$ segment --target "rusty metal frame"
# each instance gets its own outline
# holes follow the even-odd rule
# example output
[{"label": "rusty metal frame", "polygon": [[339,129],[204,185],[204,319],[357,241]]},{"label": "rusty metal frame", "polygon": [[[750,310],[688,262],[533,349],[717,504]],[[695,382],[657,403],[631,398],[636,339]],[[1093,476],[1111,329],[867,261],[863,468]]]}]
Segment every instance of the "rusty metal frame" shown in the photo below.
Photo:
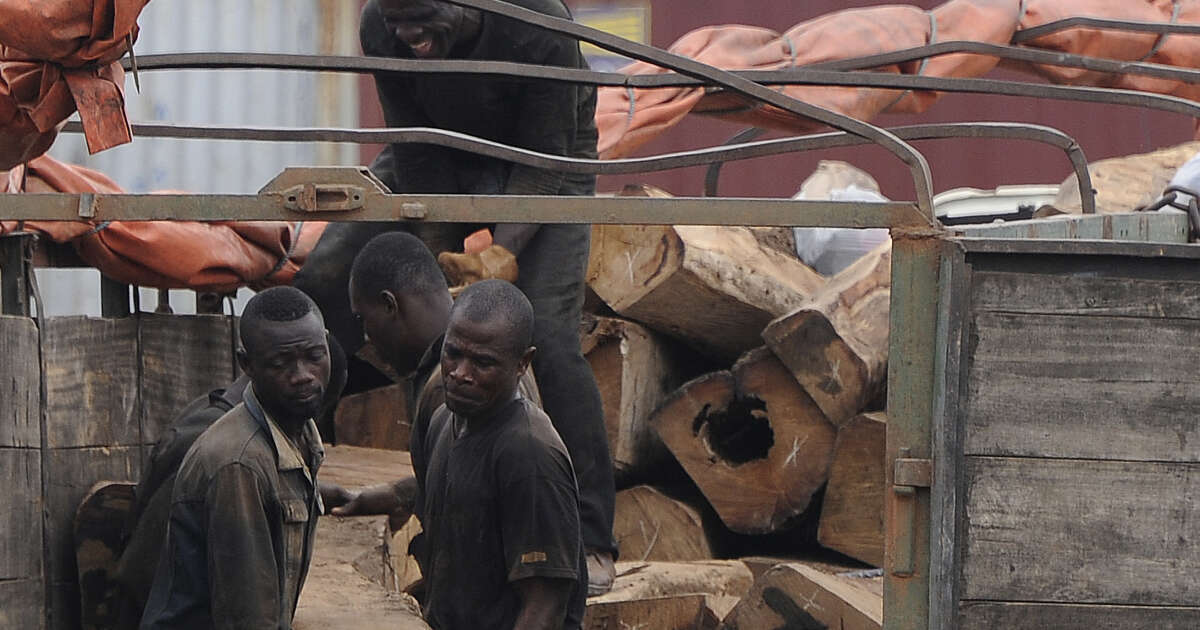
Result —
[{"label": "rusty metal frame", "polygon": [[1200,25],[1122,20],[1083,16],[1076,16],[1017,31],[1011,41],[1015,44],[1027,41],[1051,34],[1075,28],[1084,28],[1153,33],[1164,35],[1172,34],[1193,35],[1200,35]]},{"label": "rusty metal frame", "polygon": [[[694,150],[636,158],[606,160],[573,158],[540,153],[446,130],[425,128],[365,129],[238,127],[230,126],[179,125],[162,123],[133,123],[133,131],[138,137],[294,142],[335,142],[375,144],[396,143],[421,143],[448,147],[536,168],[552,169],[567,173],[607,175],[637,173],[710,165],[704,196],[715,197],[720,167],[727,162],[805,151],[870,144],[868,140],[843,132],[835,132],[752,142],[741,142]],[[899,127],[888,130],[904,140],[979,138],[1027,140],[1051,145],[1065,152],[1077,178],[1084,214],[1095,213],[1095,203],[1086,157],[1076,141],[1062,131],[1041,125],[990,122],[986,123],[956,123]],[[63,131],[80,133],[84,130],[79,122],[71,121]]]},{"label": "rusty metal frame", "polygon": [[[1077,178],[1084,214],[1095,214],[1095,195],[1083,150],[1072,137],[1059,130],[1046,126],[1033,124],[985,122],[981,123],[958,123],[919,125],[889,128],[892,133],[907,141],[964,138],[979,138],[1033,141],[1049,145],[1064,151]],[[798,150],[821,149],[862,145],[866,142],[847,134],[834,132],[822,134],[725,145],[729,149],[740,148],[737,159],[779,154]],[[722,163],[718,162],[709,167],[705,193],[708,197],[717,197],[716,185]],[[744,131],[733,138],[741,140],[750,134]]]}]

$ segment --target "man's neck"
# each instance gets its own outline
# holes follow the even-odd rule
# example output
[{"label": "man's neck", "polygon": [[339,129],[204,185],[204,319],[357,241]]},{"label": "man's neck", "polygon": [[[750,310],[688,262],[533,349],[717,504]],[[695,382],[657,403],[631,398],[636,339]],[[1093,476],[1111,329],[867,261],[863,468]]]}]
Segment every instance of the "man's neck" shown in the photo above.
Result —
[{"label": "man's neck", "polygon": [[479,431],[489,425],[495,420],[498,413],[508,406],[509,403],[520,398],[520,393],[518,389],[514,389],[511,395],[505,398],[493,407],[472,416],[460,416],[463,421],[463,431],[460,437],[468,435]]}]

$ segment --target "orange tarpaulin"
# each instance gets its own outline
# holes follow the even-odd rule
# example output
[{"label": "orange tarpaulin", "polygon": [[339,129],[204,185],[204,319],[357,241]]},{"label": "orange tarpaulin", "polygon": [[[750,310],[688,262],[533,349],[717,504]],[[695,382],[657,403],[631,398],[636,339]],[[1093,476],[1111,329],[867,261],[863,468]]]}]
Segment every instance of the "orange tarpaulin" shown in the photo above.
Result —
[{"label": "orange tarpaulin", "polygon": [[[728,70],[773,70],[896,51],[940,42],[964,40],[1006,45],[1021,30],[1075,16],[1169,23],[1200,23],[1200,0],[952,0],[930,11],[910,6],[891,5],[834,12],[797,25],[782,34],[767,29],[745,26],[706,27],[687,34],[671,45],[670,51]],[[714,115],[724,119],[796,133],[810,133],[822,125],[772,107],[752,103],[736,95],[697,88],[635,89],[604,87],[599,90],[596,118],[602,158],[623,158],[691,113]],[[1025,42],[1027,47],[1112,59],[1200,67],[1200,37],[1074,27]],[[781,89],[799,100],[867,121],[882,113],[920,113],[940,97],[937,92],[812,86],[791,86]],[[1077,69],[1005,61],[1002,65],[1044,77],[1052,82],[1131,89],[1200,99],[1200,86],[1142,76],[1091,72]],[[1000,59],[979,55],[956,54],[874,69],[878,71],[938,77],[978,77],[999,65]],[[666,70],[640,61],[621,70],[627,74],[656,74]]]},{"label": "orange tarpaulin", "polygon": [[0,170],[8,170],[45,152],[56,137],[58,125],[74,112],[79,111],[90,151],[94,153],[130,141],[130,132],[124,109],[123,72],[117,60],[123,56],[137,34],[137,18],[148,0],[0,0]]},{"label": "orange tarpaulin", "polygon": [[[124,222],[9,222],[0,222],[0,235],[21,229],[43,234],[58,243],[71,242],[83,260],[99,269],[107,276],[122,282],[157,288],[189,288],[200,290],[226,292],[245,285],[261,287],[290,283],[323,231],[325,224],[321,222],[290,223],[277,221],[205,223],[190,221]],[[0,192],[79,192],[118,193],[124,192],[111,179],[93,170],[62,163],[48,156],[41,156],[31,161],[28,166],[11,170],[0,188]]]}]

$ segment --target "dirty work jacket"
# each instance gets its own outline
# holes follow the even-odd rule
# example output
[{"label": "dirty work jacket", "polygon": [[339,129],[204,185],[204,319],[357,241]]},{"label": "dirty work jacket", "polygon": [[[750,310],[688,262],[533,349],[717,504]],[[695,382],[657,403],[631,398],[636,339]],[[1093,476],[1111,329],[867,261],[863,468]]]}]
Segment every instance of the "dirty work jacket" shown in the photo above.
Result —
[{"label": "dirty work jacket", "polygon": [[167,542],[141,624],[143,630],[174,628],[224,628],[289,629],[311,557],[316,521],[322,510],[315,475],[324,454],[315,424],[309,419],[300,444],[294,446],[262,409],[251,387],[246,390],[245,401],[226,414],[199,438],[184,458],[173,492]]}]

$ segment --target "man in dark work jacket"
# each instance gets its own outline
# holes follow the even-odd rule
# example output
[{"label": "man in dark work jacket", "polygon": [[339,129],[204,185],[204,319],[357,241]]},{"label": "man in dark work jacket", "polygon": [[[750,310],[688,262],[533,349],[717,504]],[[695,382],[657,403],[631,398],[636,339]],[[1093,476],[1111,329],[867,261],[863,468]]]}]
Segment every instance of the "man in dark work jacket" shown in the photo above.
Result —
[{"label": "man in dark work jacket", "polygon": [[251,379],[242,403],[221,417],[196,440],[183,459],[172,492],[167,539],[141,623],[142,630],[177,628],[256,628],[289,629],[309,565],[317,520],[323,509],[316,478],[324,454],[313,418],[325,399],[331,367],[323,321],[315,303],[293,287],[275,287],[255,295],[246,306],[241,320],[238,362]]},{"label": "man in dark work jacket", "polygon": [[[172,421],[154,447],[135,492],[135,502],[128,523],[126,544],[118,563],[116,578],[120,588],[121,606],[118,628],[137,628],[150,591],[166,534],[172,488],[182,460],[196,439],[218,419],[243,401],[244,392],[250,381],[245,373],[228,385],[192,400]],[[328,336],[331,367],[331,374],[323,409],[327,410],[336,405],[346,381],[346,358],[337,340]],[[322,486],[322,496],[327,508],[340,505],[350,497],[340,494],[340,488]]]},{"label": "man in dark work jacket", "polygon": [[[579,482],[583,531],[593,592],[603,592],[610,586],[615,545],[612,536],[615,490],[599,392],[589,365],[579,351],[578,327],[590,244],[590,225],[495,225],[493,245],[480,254],[443,254],[439,259],[455,283],[495,276],[513,280],[532,302],[535,314],[534,344],[539,350],[533,364],[545,408],[572,457]],[[497,78],[394,74],[375,77],[385,120],[390,127],[438,127],[553,155],[581,158],[596,157],[595,90],[591,86]],[[577,41],[514,20],[431,0],[368,0],[361,17],[360,36],[364,54],[381,57],[492,60],[586,69]],[[594,177],[534,168],[429,145],[397,144],[387,147],[370,168],[393,192],[507,195],[592,195],[596,186]],[[373,235],[386,228],[364,224],[331,224],[294,284],[314,297],[331,322],[330,327],[351,353],[357,351],[353,319],[341,326],[333,313],[347,311],[346,272],[352,258]],[[456,249],[474,226],[420,224],[412,228],[436,253]],[[517,0],[513,3],[550,16],[571,18],[561,0]]]}]

